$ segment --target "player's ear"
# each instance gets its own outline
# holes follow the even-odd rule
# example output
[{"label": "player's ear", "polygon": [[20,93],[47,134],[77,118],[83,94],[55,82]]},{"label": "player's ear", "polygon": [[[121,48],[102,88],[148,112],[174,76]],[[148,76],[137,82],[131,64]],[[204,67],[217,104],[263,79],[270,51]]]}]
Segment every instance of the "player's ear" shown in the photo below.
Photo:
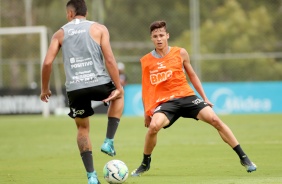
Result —
[{"label": "player's ear", "polygon": [[71,17],[73,20],[76,15],[76,13],[73,9],[71,12]]},{"label": "player's ear", "polygon": [[169,37],[169,33],[167,33],[167,39],[169,39],[170,35]]},{"label": "player's ear", "polygon": [[69,10],[67,10],[67,16],[66,16],[68,21],[70,21],[74,18],[74,14],[73,11]]}]

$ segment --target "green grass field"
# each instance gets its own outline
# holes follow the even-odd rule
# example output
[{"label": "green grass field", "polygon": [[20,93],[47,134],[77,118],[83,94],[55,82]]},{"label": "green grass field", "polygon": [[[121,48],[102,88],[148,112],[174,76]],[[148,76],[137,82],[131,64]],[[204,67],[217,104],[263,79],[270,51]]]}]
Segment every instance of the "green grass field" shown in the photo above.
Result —
[{"label": "green grass field", "polygon": [[[282,114],[273,115],[235,115],[221,116],[222,120],[231,128],[249,157],[258,165],[258,171],[251,173],[246,173],[245,168],[240,165],[238,156],[229,146],[222,141],[216,130],[209,125],[190,119],[179,119],[171,128],[160,131],[157,146],[152,156],[152,162],[150,171],[140,177],[134,178],[129,176],[125,183],[130,184],[234,184],[282,184]],[[0,116],[0,184],[87,184],[86,176],[76,144],[76,127],[72,119],[66,116],[45,118],[38,116]],[[141,162],[143,151],[144,136],[146,132],[142,117],[122,117],[121,123],[115,138],[115,146],[117,153],[116,159],[120,159],[126,163],[130,172],[138,166]],[[95,166],[101,183],[106,183],[102,175],[102,171],[104,164],[113,158],[100,152],[100,147],[104,139],[106,127],[106,117],[101,115],[91,117],[91,136],[93,148]]]}]

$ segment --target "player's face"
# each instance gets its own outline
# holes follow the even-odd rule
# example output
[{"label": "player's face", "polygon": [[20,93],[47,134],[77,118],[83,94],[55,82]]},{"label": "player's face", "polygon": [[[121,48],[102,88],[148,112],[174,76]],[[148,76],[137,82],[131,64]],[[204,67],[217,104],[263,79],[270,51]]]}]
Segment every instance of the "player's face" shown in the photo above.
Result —
[{"label": "player's face", "polygon": [[165,28],[160,28],[153,30],[151,33],[151,40],[152,40],[154,44],[157,49],[161,49],[166,47],[168,45],[169,33],[167,33]]}]

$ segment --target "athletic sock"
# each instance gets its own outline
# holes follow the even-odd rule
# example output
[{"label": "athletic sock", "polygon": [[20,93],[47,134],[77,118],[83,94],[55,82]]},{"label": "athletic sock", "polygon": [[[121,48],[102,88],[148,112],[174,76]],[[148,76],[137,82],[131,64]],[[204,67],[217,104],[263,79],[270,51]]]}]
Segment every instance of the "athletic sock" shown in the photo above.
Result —
[{"label": "athletic sock", "polygon": [[87,172],[93,172],[94,170],[93,159],[92,155],[92,151],[88,151],[81,153],[81,157],[84,165]]},{"label": "athletic sock", "polygon": [[239,143],[238,145],[233,148],[233,149],[237,154],[241,160],[245,160],[243,161],[250,163],[250,161],[248,157],[244,152],[241,147]]},{"label": "athletic sock", "polygon": [[148,164],[150,163],[151,159],[151,154],[148,155],[144,154],[143,155],[143,159],[142,163],[147,165]]},{"label": "athletic sock", "polygon": [[119,124],[120,119],[113,117],[108,117],[108,121],[107,130],[106,137],[109,139],[113,139],[114,137]]}]

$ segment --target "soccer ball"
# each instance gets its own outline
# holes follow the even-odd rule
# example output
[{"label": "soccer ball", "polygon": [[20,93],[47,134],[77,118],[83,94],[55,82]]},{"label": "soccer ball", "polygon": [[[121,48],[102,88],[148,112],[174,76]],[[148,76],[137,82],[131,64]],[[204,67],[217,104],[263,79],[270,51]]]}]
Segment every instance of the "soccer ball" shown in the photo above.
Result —
[{"label": "soccer ball", "polygon": [[119,160],[112,160],[105,164],[105,165],[103,169],[103,174],[106,181],[111,184],[119,184],[125,182],[128,177],[128,168],[125,163]]}]

